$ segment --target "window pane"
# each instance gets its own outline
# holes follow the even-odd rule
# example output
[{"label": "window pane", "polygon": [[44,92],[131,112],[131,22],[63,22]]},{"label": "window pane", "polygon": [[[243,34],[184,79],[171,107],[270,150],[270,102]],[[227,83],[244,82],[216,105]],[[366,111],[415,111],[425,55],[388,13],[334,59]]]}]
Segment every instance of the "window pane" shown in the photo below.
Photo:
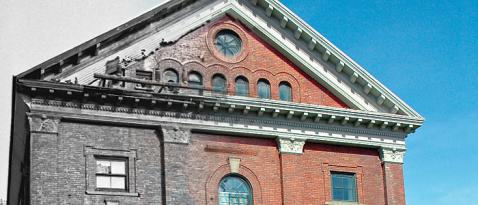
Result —
[{"label": "window pane", "polygon": [[344,201],[357,201],[355,179],[355,175],[351,174],[343,173],[332,173],[332,182],[333,200]]},{"label": "window pane", "polygon": [[252,200],[252,195],[250,187],[248,183],[243,178],[233,176],[229,176],[224,178],[221,182],[219,188],[219,204],[222,205],[250,205]]},{"label": "window pane", "polygon": [[271,98],[270,89],[270,85],[268,81],[262,79],[258,81],[258,97],[261,98],[265,99],[269,99]]},{"label": "window pane", "polygon": [[341,189],[334,189],[333,192],[333,199],[336,200],[344,200],[344,191]]},{"label": "window pane", "polygon": [[169,83],[177,83],[179,82],[179,78],[177,72],[171,69],[166,69],[168,70],[164,71],[164,82]]},{"label": "window pane", "polygon": [[119,205],[119,202],[116,202],[108,201],[107,200],[106,205]]},{"label": "window pane", "polygon": [[201,75],[195,72],[191,72],[188,76],[188,80],[189,86],[194,87],[202,87],[202,79]]},{"label": "window pane", "polygon": [[125,161],[111,161],[111,174],[125,174],[126,167],[125,166]]},{"label": "window pane", "polygon": [[236,90],[236,95],[241,96],[248,96],[249,94],[249,82],[243,77],[238,77],[236,80],[236,86],[235,84]]},{"label": "window pane", "polygon": [[96,173],[109,174],[111,171],[111,165],[109,161],[101,160],[97,160],[96,163]]},{"label": "window pane", "polygon": [[292,99],[292,90],[290,84],[286,82],[281,82],[279,86],[279,90],[280,100],[287,101],[291,101]]},{"label": "window pane", "polygon": [[111,188],[116,189],[123,189],[127,188],[125,186],[125,177],[111,177]]},{"label": "window pane", "polygon": [[213,91],[215,92],[219,92],[224,93],[226,90],[226,79],[220,75],[214,75],[212,81]]},{"label": "window pane", "polygon": [[218,33],[215,40],[216,49],[226,56],[230,57],[235,56],[239,54],[242,48],[242,42],[238,35],[232,31],[230,30],[223,30],[219,32]]},{"label": "window pane", "polygon": [[104,176],[96,176],[96,187],[99,188],[110,188],[111,186],[110,177]]},{"label": "window pane", "polygon": [[354,198],[353,190],[351,189],[347,189],[345,192],[344,200],[348,201],[352,201],[356,200]]}]

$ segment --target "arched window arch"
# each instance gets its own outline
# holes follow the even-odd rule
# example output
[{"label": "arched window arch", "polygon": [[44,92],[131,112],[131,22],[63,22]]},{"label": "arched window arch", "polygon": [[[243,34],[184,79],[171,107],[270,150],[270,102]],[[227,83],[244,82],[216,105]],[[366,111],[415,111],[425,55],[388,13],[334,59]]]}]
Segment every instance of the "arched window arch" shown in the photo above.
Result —
[{"label": "arched window arch", "polygon": [[179,76],[176,70],[169,68],[170,69],[166,69],[163,73],[163,82],[170,84],[178,84],[179,82]]},{"label": "arched window arch", "polygon": [[257,88],[258,97],[264,99],[270,99],[271,97],[271,89],[269,81],[268,81],[265,79],[261,79],[258,81]]},{"label": "arched window arch", "polygon": [[224,76],[220,74],[215,74],[212,78],[212,86],[213,92],[222,93],[226,93],[226,80]]},{"label": "arched window arch", "polygon": [[291,84],[285,81],[281,81],[279,85],[279,94],[280,100],[287,101],[292,101],[292,89]]},{"label": "arched window arch", "polygon": [[219,185],[218,195],[219,201],[219,205],[252,205],[252,190],[249,182],[245,179],[241,177],[234,175],[225,176],[221,181]]},{"label": "arched window arch", "polygon": [[249,81],[243,76],[238,76],[235,81],[235,85],[236,95],[241,96],[249,96]]}]

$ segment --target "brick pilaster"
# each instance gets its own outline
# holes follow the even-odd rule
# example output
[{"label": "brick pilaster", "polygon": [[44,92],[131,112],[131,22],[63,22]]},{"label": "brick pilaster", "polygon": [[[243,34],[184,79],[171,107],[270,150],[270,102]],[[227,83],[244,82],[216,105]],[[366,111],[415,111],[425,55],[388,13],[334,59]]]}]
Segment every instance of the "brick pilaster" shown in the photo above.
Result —
[{"label": "brick pilaster", "polygon": [[304,187],[305,187],[304,181],[304,177],[302,160],[303,148],[305,141],[288,138],[284,138],[280,137],[277,139],[280,155],[281,167],[282,195],[283,205],[299,205],[304,204],[304,198],[303,194],[305,193]]},{"label": "brick pilaster", "polygon": [[31,204],[59,204],[59,197],[58,195],[59,191],[57,186],[58,172],[57,170],[58,166],[57,162],[58,154],[58,128],[60,119],[44,115],[29,115],[30,139],[31,146],[30,155],[30,171],[31,175],[30,176],[30,190]]},{"label": "brick pilaster", "polygon": [[404,188],[403,167],[403,157],[404,151],[398,150],[394,150],[383,148],[381,150],[382,165],[384,176],[384,183],[386,202],[387,205],[406,205],[405,198]]},{"label": "brick pilaster", "polygon": [[186,157],[188,152],[187,148],[190,137],[190,129],[181,128],[176,126],[162,126],[161,130],[163,137],[163,148],[164,152],[163,157],[163,165],[164,169],[163,178],[163,191],[165,194],[165,198],[163,198],[163,203],[168,204],[190,204],[193,200],[188,189],[188,181],[189,175],[187,171],[188,166]]}]

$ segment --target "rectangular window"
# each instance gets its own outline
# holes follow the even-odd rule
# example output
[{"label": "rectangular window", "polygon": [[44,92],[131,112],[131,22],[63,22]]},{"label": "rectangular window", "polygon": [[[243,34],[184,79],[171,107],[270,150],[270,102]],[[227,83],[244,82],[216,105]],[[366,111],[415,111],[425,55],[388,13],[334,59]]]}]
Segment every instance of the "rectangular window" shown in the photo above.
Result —
[{"label": "rectangular window", "polygon": [[127,191],[127,158],[106,158],[96,157],[96,189],[101,190],[110,190]]},{"label": "rectangular window", "polygon": [[357,202],[357,198],[356,179],[355,174],[351,173],[345,173],[333,172],[331,173],[332,177],[332,191],[333,199],[334,201],[338,201]]}]

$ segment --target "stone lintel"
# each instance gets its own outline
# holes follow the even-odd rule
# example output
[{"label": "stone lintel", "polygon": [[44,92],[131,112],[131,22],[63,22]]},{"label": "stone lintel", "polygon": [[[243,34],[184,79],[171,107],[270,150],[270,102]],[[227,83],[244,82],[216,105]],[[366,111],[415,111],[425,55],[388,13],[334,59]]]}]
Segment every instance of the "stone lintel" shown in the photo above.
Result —
[{"label": "stone lintel", "polygon": [[304,139],[300,139],[288,137],[277,137],[278,148],[280,153],[283,154],[283,153],[296,154],[303,154],[303,147],[305,143],[305,141]]},{"label": "stone lintel", "polygon": [[387,148],[382,148],[384,147],[380,148],[380,154],[382,162],[397,163],[398,163],[402,164],[403,162],[405,151],[406,150],[402,150]]}]

